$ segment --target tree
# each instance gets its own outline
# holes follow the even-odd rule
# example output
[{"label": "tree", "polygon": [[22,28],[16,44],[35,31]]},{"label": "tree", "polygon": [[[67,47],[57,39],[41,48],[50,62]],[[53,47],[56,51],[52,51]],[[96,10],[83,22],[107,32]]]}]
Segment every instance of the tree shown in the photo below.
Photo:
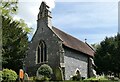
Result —
[{"label": "tree", "polygon": [[7,68],[15,70],[17,73],[19,69],[22,68],[22,63],[23,63],[22,61],[25,56],[28,45],[28,39],[27,34],[28,33],[24,32],[23,31],[19,26],[19,22],[13,21],[11,19],[2,17],[2,26],[3,34],[2,43],[3,41],[2,50],[2,54],[3,62],[2,60],[3,68]]},{"label": "tree", "polygon": [[0,10],[2,10],[2,14],[0,15],[7,17],[7,18],[11,18],[12,20],[12,16],[10,15],[17,14],[18,6],[17,2],[18,4],[18,0],[14,1],[8,2],[4,0],[1,0],[2,5],[0,6]]},{"label": "tree", "polygon": [[2,1],[2,6],[0,6],[0,8],[2,11],[1,18],[2,16],[2,67],[4,68],[8,68],[14,70],[18,73],[19,69],[22,68],[23,62],[23,60],[25,56],[28,45],[28,38],[27,33],[28,35],[31,31],[31,29],[27,26],[28,25],[24,23],[24,19],[23,21],[22,19],[18,21],[14,20],[13,21],[13,16],[17,13],[18,7],[17,5],[18,1],[16,0],[16,2],[6,2]]},{"label": "tree", "polygon": [[114,71],[116,77],[117,75],[119,78],[120,68],[120,34],[117,34],[117,36],[115,36],[115,43],[114,54],[112,54],[113,59],[112,57],[113,64],[112,62],[113,66],[116,66],[111,69]]},{"label": "tree", "polygon": [[[7,2],[3,0],[0,2],[2,2],[2,6],[0,6],[0,10],[2,10],[2,12],[1,16],[5,16],[3,17],[8,18],[12,20],[13,20],[14,15],[16,15],[18,11],[18,0],[15,0],[14,2],[14,0],[10,2]],[[16,21],[20,23],[19,26],[21,28],[26,32],[28,33],[28,34],[32,32],[32,30],[31,32],[32,28],[29,28],[23,19],[18,20],[20,21],[14,20],[15,21]]]},{"label": "tree", "polygon": [[102,41],[96,49],[96,53],[94,59],[95,63],[97,67],[96,70],[98,74],[100,74],[104,73],[105,74],[114,73],[115,76],[117,73],[117,76],[119,72],[120,74],[120,68],[119,70],[120,66],[120,60],[119,62],[120,58],[120,34],[117,34],[117,36],[107,38],[109,37],[106,37],[104,41]]}]

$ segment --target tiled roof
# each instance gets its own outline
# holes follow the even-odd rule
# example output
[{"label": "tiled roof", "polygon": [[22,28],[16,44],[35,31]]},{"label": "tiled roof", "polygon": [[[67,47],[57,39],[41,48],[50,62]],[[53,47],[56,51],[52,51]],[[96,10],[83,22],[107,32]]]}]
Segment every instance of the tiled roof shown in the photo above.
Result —
[{"label": "tiled roof", "polygon": [[60,39],[62,39],[64,45],[68,47],[81,52],[90,56],[94,56],[94,50],[89,46],[87,46],[89,45],[85,43],[70,35],[65,33],[65,32],[62,31],[54,27],[52,27],[53,30]]}]

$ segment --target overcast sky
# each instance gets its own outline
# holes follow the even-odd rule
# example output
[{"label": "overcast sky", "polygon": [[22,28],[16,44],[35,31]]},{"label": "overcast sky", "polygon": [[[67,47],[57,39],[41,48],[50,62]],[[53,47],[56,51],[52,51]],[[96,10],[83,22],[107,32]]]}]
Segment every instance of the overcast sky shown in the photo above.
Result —
[{"label": "overcast sky", "polygon": [[[57,1],[51,0],[45,0],[47,3],[51,8],[50,10],[52,11],[52,22],[53,26],[54,26],[71,35],[83,41],[86,37],[88,43],[93,44],[93,43],[97,43],[101,41],[107,36],[109,37],[112,36],[116,35],[118,31],[118,1],[116,0],[100,0],[102,1],[94,0],[68,0],[55,0]],[[19,11],[17,15],[16,17],[15,15],[15,19],[19,19],[20,18],[24,19],[27,24],[34,29],[35,32],[37,26],[36,25],[37,15],[39,11],[40,3],[41,5],[41,0],[37,1],[30,0],[29,2],[24,0],[25,1],[20,0],[19,5]],[[30,37],[29,39],[32,37],[28,36]]]}]

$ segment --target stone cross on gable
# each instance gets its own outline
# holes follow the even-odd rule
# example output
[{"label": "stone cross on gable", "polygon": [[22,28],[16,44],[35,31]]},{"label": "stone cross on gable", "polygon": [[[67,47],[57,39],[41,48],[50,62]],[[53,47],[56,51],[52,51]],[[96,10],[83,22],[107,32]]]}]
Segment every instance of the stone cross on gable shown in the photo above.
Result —
[{"label": "stone cross on gable", "polygon": [[40,8],[39,9],[40,11],[38,15],[38,19],[42,18],[47,17],[49,16],[48,12],[51,12],[49,10],[49,6],[47,6],[45,2],[42,2]]}]

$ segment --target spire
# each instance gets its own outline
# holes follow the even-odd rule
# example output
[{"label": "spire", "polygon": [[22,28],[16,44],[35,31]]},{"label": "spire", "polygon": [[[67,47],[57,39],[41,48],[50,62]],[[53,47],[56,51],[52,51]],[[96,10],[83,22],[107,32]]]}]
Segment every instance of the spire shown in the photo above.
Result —
[{"label": "spire", "polygon": [[47,18],[45,17],[53,18],[51,16],[51,12],[49,10],[49,6],[47,6],[45,2],[42,2],[40,7],[39,10],[38,19]]}]

